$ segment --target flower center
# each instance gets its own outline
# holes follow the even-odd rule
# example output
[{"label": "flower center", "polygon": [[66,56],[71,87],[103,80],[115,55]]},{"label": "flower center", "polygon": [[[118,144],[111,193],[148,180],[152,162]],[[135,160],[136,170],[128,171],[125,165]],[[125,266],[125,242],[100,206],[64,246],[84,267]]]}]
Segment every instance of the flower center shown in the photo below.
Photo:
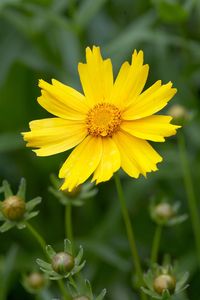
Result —
[{"label": "flower center", "polygon": [[86,123],[87,125],[88,133],[93,136],[101,136],[103,137],[108,136],[112,136],[114,132],[118,130],[121,123],[121,113],[119,109],[115,106],[111,104],[105,103],[100,103],[96,105],[91,109],[90,109],[87,115]]}]

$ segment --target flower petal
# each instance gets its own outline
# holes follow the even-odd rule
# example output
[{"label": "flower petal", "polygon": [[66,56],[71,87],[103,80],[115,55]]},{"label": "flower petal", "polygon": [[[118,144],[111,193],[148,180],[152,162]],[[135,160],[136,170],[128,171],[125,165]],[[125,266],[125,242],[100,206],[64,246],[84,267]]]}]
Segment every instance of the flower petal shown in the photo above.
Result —
[{"label": "flower petal", "polygon": [[175,94],[177,90],[174,88],[172,88],[172,83],[170,82],[164,85],[161,85],[161,81],[158,81],[155,83],[132,102],[130,106],[124,111],[123,115],[123,119],[126,120],[134,120],[146,117],[151,115],[161,110]]},{"label": "flower petal", "polygon": [[52,81],[52,85],[42,80],[39,81],[39,85],[42,89],[42,95],[38,99],[39,104],[51,113],[57,116],[65,119],[78,120],[84,120],[89,108],[86,103],[84,96],[72,88],[61,83],[53,79]]},{"label": "flower petal", "polygon": [[86,64],[79,63],[78,68],[80,78],[84,92],[86,96],[87,102],[90,106],[93,106],[99,102],[103,102],[108,100],[113,86],[113,77],[112,64],[110,59],[103,60],[101,55],[100,48],[93,46],[92,51],[88,46],[86,49],[86,60],[87,60]]},{"label": "flower petal", "polygon": [[46,156],[51,155],[65,151],[72,148],[81,142],[85,138],[87,134],[87,130],[84,123],[73,121],[66,120],[58,118],[50,118],[46,119],[37,120],[30,122],[30,127],[31,131],[29,132],[22,133],[25,141],[28,141],[27,146],[30,147],[41,148],[33,151],[39,156]]},{"label": "flower petal", "polygon": [[123,121],[120,128],[134,136],[142,139],[149,140],[157,142],[164,142],[166,137],[176,134],[176,129],[181,127],[175,125],[169,124],[173,117],[168,116],[158,115],[154,115],[140,119],[131,121]]},{"label": "flower petal", "polygon": [[96,180],[96,184],[109,180],[112,177],[113,173],[117,171],[120,167],[120,154],[118,149],[116,145],[112,139],[110,138],[102,138],[102,154],[100,162],[95,171],[94,174],[92,181]]},{"label": "flower petal", "polygon": [[62,190],[67,189],[70,191],[75,187],[80,184],[87,180],[90,175],[94,172],[100,161],[102,154],[102,139],[97,137],[87,136],[82,143],[75,148],[65,162],[60,170],[59,175],[60,178],[65,178],[65,181],[61,188]]},{"label": "flower petal", "polygon": [[122,66],[117,77],[112,90],[110,102],[118,104],[121,107],[125,107],[130,104],[130,101],[138,96],[142,91],[146,82],[148,74],[149,69],[149,65],[143,65],[143,51],[139,51],[139,53],[135,50],[132,56],[132,62],[130,66],[126,61]]},{"label": "flower petal", "polygon": [[157,169],[156,164],[162,161],[162,157],[154,150],[148,142],[138,138],[132,136],[126,133],[119,131],[112,137],[117,145],[120,152],[121,158],[121,166],[124,171],[131,177],[137,178],[141,172],[145,177],[147,172],[156,171]]}]

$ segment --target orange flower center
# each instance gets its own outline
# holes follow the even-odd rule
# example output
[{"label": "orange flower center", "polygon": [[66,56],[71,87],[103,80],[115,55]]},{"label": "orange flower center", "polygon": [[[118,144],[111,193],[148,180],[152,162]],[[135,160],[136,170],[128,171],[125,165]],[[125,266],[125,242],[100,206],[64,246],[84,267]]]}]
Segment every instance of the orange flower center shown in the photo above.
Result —
[{"label": "orange flower center", "polygon": [[121,123],[121,113],[119,109],[115,106],[111,104],[107,103],[100,103],[95,105],[92,109],[90,109],[87,115],[86,123],[87,125],[88,133],[93,136],[101,136],[103,137],[110,136],[114,135],[112,134],[118,130]]}]

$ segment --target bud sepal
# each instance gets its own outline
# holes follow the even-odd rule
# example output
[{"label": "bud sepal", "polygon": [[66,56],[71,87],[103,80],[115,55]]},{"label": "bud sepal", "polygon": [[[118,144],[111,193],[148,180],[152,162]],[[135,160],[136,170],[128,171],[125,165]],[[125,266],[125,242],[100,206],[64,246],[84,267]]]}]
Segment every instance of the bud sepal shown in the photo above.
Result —
[{"label": "bud sepal", "polygon": [[1,189],[0,187],[0,192],[4,192],[4,200],[0,202],[0,221],[5,222],[0,227],[0,232],[5,232],[12,228],[16,226],[18,229],[22,229],[26,227],[26,221],[27,221],[38,215],[39,211],[33,211],[36,206],[41,202],[41,197],[37,197],[27,202],[26,201],[26,182],[24,178],[22,178],[16,195],[13,192],[8,182],[4,179]]},{"label": "bud sepal", "polygon": [[42,271],[48,275],[49,279],[54,280],[58,280],[63,278],[67,278],[81,271],[85,264],[85,261],[81,262],[83,255],[83,249],[80,245],[80,249],[76,257],[73,256],[72,246],[70,241],[66,239],[64,241],[64,251],[62,252],[55,252],[55,251],[50,244],[46,247],[46,251],[48,256],[50,260],[50,264],[38,258],[36,261]]},{"label": "bud sepal", "polygon": [[106,289],[103,289],[101,293],[97,296],[94,296],[90,282],[88,280],[78,279],[80,280],[76,283],[77,282],[69,282],[68,285],[68,290],[73,300],[103,300],[106,294]]},{"label": "bud sepal", "polygon": [[186,220],[187,220],[188,216],[187,214],[183,214],[179,215],[178,213],[180,208],[180,202],[176,202],[172,204],[166,199],[165,198],[160,201],[156,201],[153,199],[150,205],[150,214],[151,218],[157,225],[168,226],[172,226],[180,224]]},{"label": "bud sepal", "polygon": [[146,287],[142,287],[143,292],[155,299],[163,300],[167,300],[172,298],[170,296],[178,294],[184,291],[189,285],[185,283],[188,281],[189,273],[187,272],[183,273],[185,274],[180,274],[176,272],[175,268],[171,265],[166,265],[160,266],[156,264],[154,264],[154,265],[144,276],[144,281],[146,285]]},{"label": "bud sepal", "polygon": [[70,192],[66,190],[62,191],[60,188],[62,181],[57,178],[53,173],[50,178],[52,183],[52,187],[49,187],[49,191],[57,198],[62,205],[65,205],[80,206],[84,205],[85,201],[86,200],[93,197],[97,194],[98,191],[94,184],[89,182],[84,183],[80,185],[75,188]]}]

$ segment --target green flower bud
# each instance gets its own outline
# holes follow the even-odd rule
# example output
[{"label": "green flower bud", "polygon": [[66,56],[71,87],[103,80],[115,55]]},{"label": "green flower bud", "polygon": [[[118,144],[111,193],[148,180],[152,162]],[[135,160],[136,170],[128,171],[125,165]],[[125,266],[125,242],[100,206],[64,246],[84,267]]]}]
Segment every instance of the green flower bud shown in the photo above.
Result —
[{"label": "green flower bud", "polygon": [[163,202],[161,203],[160,203],[153,209],[155,209],[154,212],[156,217],[163,221],[167,221],[174,216],[174,212],[172,207],[169,203]]},{"label": "green flower bud", "polygon": [[26,279],[27,286],[28,286],[33,290],[38,291],[42,289],[43,289],[46,284],[46,280],[44,276],[42,276],[44,275],[38,272],[34,272],[30,274]]},{"label": "green flower bud", "polygon": [[10,196],[10,197],[4,200],[2,204],[2,212],[4,216],[8,219],[12,221],[18,221],[22,219],[26,210],[26,208],[25,201],[19,197],[17,196]]},{"label": "green flower bud", "polygon": [[187,110],[181,105],[180,104],[176,104],[174,105],[170,108],[168,112],[173,118],[176,123],[181,124],[188,120],[189,118],[189,114]]},{"label": "green flower bud", "polygon": [[87,297],[85,296],[82,296],[78,297],[72,299],[74,300],[91,300]]},{"label": "green flower bud", "polygon": [[59,274],[64,275],[71,271],[73,269],[74,265],[74,258],[72,256],[67,253],[63,252],[59,252],[53,257],[52,262],[52,266],[53,270]]},{"label": "green flower bud", "polygon": [[164,290],[168,290],[170,294],[173,294],[175,290],[176,285],[176,281],[175,277],[172,276],[167,274],[162,274],[158,276],[154,279],[153,285],[154,289],[158,294],[162,295],[162,294]]},{"label": "green flower bud", "polygon": [[63,192],[70,198],[72,198],[72,199],[77,197],[81,191],[81,185],[79,185],[76,187],[71,191],[69,192],[66,188]]}]

